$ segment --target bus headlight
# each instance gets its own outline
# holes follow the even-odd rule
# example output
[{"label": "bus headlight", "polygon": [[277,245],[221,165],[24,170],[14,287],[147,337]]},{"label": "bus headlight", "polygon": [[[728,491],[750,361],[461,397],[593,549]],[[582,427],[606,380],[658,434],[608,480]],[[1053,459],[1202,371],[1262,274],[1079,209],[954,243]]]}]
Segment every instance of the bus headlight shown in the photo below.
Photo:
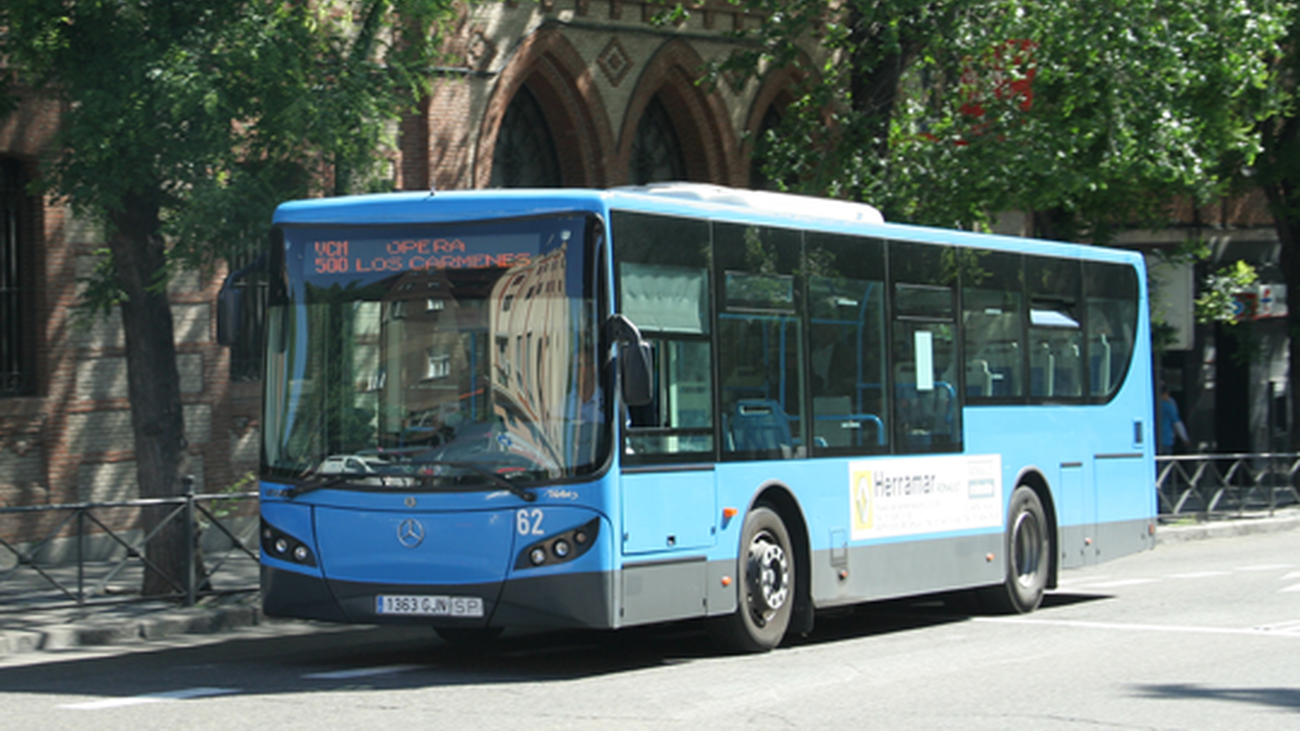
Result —
[{"label": "bus headlight", "polygon": [[585,524],[557,534],[549,536],[522,549],[518,555],[514,566],[515,570],[526,569],[572,561],[587,552],[596,541],[600,525],[600,518],[594,518]]},{"label": "bus headlight", "polygon": [[261,544],[264,554],[279,560],[288,561],[306,566],[316,567],[317,563],[311,548],[304,542],[272,526],[263,519],[261,527]]}]

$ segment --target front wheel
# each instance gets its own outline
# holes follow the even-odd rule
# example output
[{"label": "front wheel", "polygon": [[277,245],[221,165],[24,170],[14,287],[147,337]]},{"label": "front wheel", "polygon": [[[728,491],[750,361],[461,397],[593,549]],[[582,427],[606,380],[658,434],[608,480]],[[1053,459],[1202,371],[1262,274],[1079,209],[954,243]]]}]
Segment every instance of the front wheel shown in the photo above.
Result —
[{"label": "front wheel", "polygon": [[752,510],[745,519],[740,547],[737,609],[735,613],[712,620],[711,633],[715,642],[724,650],[738,652],[765,652],[779,645],[789,626],[795,600],[795,578],[796,566],[788,531],[778,514],[769,508],[761,506]]},{"label": "front wheel", "polygon": [[1040,499],[1032,489],[1022,485],[1017,487],[1012,496],[1008,514],[1008,528],[1005,536],[1006,578],[1002,585],[988,588],[981,593],[981,598],[995,610],[1004,613],[1028,613],[1034,611],[1041,603],[1047,584],[1051,551],[1046,515]]}]

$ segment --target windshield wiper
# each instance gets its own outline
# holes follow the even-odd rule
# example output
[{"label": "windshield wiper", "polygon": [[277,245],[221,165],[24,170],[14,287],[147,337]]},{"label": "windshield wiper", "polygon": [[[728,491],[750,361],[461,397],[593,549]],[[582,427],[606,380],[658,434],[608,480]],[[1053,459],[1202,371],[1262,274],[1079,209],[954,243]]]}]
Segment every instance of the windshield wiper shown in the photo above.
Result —
[{"label": "windshield wiper", "polygon": [[[437,465],[469,470],[485,478],[492,484],[503,488],[526,502],[535,502],[536,494],[519,485],[513,483],[502,476],[476,463],[433,459],[418,459],[411,461],[416,464],[427,465]],[[427,479],[427,476],[417,476],[417,478]]]},{"label": "windshield wiper", "polygon": [[366,480],[379,479],[382,487],[389,487],[387,478],[395,478],[410,479],[409,476],[383,473],[358,473],[339,475],[313,482],[296,485],[284,491],[284,495],[291,499],[306,493],[334,487],[351,482],[355,483],[359,486],[365,486],[360,480]]},{"label": "windshield wiper", "polygon": [[[354,483],[359,487],[374,487],[374,485],[366,485],[363,480],[380,480],[380,487],[388,487],[389,477],[400,485],[402,481],[416,481],[427,482],[431,476],[421,475],[377,473],[358,473],[339,475],[313,482],[296,485],[286,490],[283,495],[291,499],[306,493],[332,488],[347,483]],[[527,502],[535,502],[536,494],[492,471],[476,463],[445,460],[415,460],[418,464],[444,466],[467,470],[483,477],[492,485],[504,488],[512,494]]]}]

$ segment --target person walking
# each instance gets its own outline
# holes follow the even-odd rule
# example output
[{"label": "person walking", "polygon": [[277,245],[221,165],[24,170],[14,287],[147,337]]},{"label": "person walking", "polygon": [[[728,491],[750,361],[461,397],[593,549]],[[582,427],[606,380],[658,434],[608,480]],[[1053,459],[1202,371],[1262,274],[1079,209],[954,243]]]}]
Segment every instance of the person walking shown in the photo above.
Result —
[{"label": "person walking", "polygon": [[1178,407],[1167,387],[1162,387],[1158,401],[1157,410],[1158,444],[1158,454],[1163,455],[1170,455],[1175,453],[1176,439],[1180,441],[1184,447],[1190,447],[1190,442],[1185,425],[1181,419]]}]

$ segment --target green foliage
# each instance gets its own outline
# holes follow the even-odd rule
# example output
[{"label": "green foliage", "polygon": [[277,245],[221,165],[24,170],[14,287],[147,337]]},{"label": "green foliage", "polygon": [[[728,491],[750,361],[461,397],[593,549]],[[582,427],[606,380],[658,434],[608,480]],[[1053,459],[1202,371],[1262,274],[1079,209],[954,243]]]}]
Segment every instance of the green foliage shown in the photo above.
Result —
[{"label": "green foliage", "polygon": [[[426,91],[428,72],[436,57],[441,24],[449,17],[451,0],[330,0],[326,3],[273,0],[191,0],[187,2],[149,2],[145,0],[6,0],[0,7],[0,50],[24,80],[67,102],[57,144],[47,165],[45,182],[50,190],[108,227],[130,205],[156,215],[150,226],[170,243],[168,267],[193,267],[264,245],[272,209],[281,201],[311,193],[313,180],[334,180],[326,192],[340,193],[373,187],[375,153],[388,141],[392,120]],[[92,286],[87,292],[112,299],[113,286]],[[166,271],[156,278],[165,285]]]},{"label": "green foliage", "polygon": [[[1253,162],[1260,149],[1254,126],[1263,114],[1270,75],[1269,58],[1286,29],[1290,5],[1270,0],[1082,0],[1066,3],[1037,0],[851,0],[847,2],[750,0],[744,4],[767,18],[760,29],[746,34],[753,44],[716,67],[717,72],[760,74],[789,64],[801,69],[807,83],[776,129],[758,142],[767,177],[799,191],[862,199],[881,207],[890,219],[966,228],[986,224],[991,213],[1014,209],[1051,213],[1052,235],[1107,241],[1119,226],[1137,221],[1159,222],[1165,202],[1178,195],[1199,201],[1222,192],[1234,173]],[[819,66],[804,50],[816,44],[829,54]]]},{"label": "green foliage", "polygon": [[259,485],[257,473],[249,471],[243,474],[234,482],[220,489],[218,494],[232,497],[220,497],[212,499],[205,515],[201,515],[198,521],[200,530],[205,530],[211,527],[212,521],[220,521],[235,514],[242,508],[255,503],[241,494],[249,492],[256,493]]},{"label": "green foliage", "polygon": [[[1289,18],[1288,34],[1279,45],[1277,52],[1271,57],[1272,67],[1271,84],[1256,96],[1261,121],[1258,127],[1264,150],[1242,181],[1244,185],[1260,187],[1266,193],[1274,218],[1278,223],[1276,227],[1284,249],[1293,249],[1300,244],[1296,237],[1300,220],[1300,120],[1297,116],[1297,84],[1300,80],[1300,11],[1294,11]],[[1286,274],[1289,286],[1300,287],[1300,273],[1292,262]],[[1295,391],[1295,398],[1300,399],[1300,391]],[[1283,253],[1284,267],[1288,256]],[[1296,432],[1296,439],[1300,441],[1300,432]]]},{"label": "green foliage", "polygon": [[1223,266],[1206,276],[1201,288],[1201,294],[1195,301],[1196,321],[1202,323],[1219,323],[1227,325],[1237,325],[1235,313],[1236,303],[1236,293],[1248,288],[1258,280],[1257,272],[1251,264],[1243,261],[1236,261]]}]

